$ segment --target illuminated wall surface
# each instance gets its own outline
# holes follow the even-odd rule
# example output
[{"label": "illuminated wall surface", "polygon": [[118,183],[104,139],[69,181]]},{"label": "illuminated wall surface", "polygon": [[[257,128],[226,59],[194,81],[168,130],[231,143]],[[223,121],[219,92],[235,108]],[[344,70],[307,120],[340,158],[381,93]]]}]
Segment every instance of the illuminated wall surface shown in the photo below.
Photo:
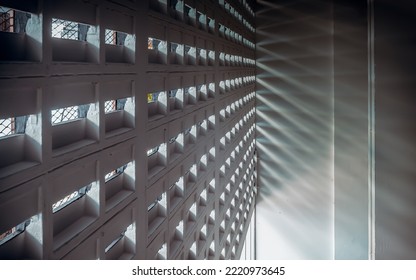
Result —
[{"label": "illuminated wall surface", "polygon": [[254,13],[248,1],[162,1],[123,0],[111,1],[1,1],[0,106],[0,259],[236,259],[250,257],[245,241],[254,209],[256,194],[255,98]]},{"label": "illuminated wall surface", "polygon": [[[257,117],[257,131],[259,194],[256,209],[257,259],[416,259],[416,244],[413,234],[416,228],[416,146],[416,109],[414,74],[415,57],[414,48],[415,4],[408,1],[375,0],[370,17],[366,1],[355,1],[284,0],[280,1],[260,1],[256,11]],[[373,33],[367,30],[373,18]],[[374,86],[374,91],[369,90],[369,84]],[[371,77],[375,77],[374,83],[370,83]]]}]

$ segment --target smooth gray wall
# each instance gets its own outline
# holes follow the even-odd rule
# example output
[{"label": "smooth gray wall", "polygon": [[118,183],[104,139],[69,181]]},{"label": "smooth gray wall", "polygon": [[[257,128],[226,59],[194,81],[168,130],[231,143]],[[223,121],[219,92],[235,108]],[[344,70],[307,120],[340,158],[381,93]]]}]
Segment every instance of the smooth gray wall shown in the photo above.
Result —
[{"label": "smooth gray wall", "polygon": [[368,32],[367,17],[367,2],[359,0],[339,0],[333,1],[334,47],[334,184],[334,204],[335,208],[334,227],[334,259],[369,259],[369,222],[368,218],[369,208],[368,151],[369,146],[368,127],[368,59],[367,36]]},{"label": "smooth gray wall", "polygon": [[333,201],[333,108],[332,7],[328,1],[305,0],[301,1],[289,1],[258,1],[259,7],[257,14],[257,114],[258,176],[260,191],[257,206],[257,259],[333,259],[334,216]]},{"label": "smooth gray wall", "polygon": [[[259,180],[260,194],[257,209],[257,259],[264,259],[394,259],[416,259],[416,241],[414,234],[416,226],[416,83],[414,72],[416,57],[415,48],[416,4],[402,0],[374,0],[374,72],[375,146],[370,140],[369,94],[368,9],[366,1],[304,1],[258,1],[260,5],[257,15],[257,63],[258,67],[257,124],[257,139],[259,154]],[[371,162],[368,155],[372,148],[375,152],[375,196],[369,194]],[[375,220],[369,216],[372,198],[375,204]],[[371,255],[370,244],[375,244],[375,256]],[[373,241],[370,228],[375,232]]]},{"label": "smooth gray wall", "polygon": [[375,225],[376,259],[416,259],[416,241],[415,237],[416,225],[416,99],[416,85],[415,72],[416,54],[415,50],[416,36],[415,30],[416,22],[416,5],[413,1],[397,0],[393,1],[377,0],[374,7],[375,31],[375,98],[376,120],[376,182],[375,213],[376,221]]}]

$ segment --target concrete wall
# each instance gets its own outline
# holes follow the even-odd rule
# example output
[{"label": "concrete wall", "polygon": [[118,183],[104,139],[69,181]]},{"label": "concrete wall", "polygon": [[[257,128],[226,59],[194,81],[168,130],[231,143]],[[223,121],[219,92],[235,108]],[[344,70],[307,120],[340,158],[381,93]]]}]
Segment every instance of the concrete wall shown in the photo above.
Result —
[{"label": "concrete wall", "polygon": [[257,16],[257,136],[259,163],[259,183],[260,191],[257,207],[257,259],[333,259],[333,222],[333,104],[332,13],[331,4],[326,1],[258,1],[259,5]]},{"label": "concrete wall", "polygon": [[[65,1],[45,0],[18,1],[2,0],[1,6],[31,13],[24,34],[0,32],[2,51],[0,55],[0,131],[4,120],[25,118],[26,130],[20,135],[0,135],[0,259],[239,259],[254,210],[256,198],[255,118],[254,16],[251,7],[235,1],[227,5],[209,0],[186,1],[193,8],[184,13],[183,1],[131,0],[69,0]],[[50,30],[63,28],[54,19],[90,24],[85,41],[69,39]],[[111,45],[105,40],[108,29],[111,37],[125,37],[124,43]],[[181,50],[190,48],[186,55],[171,51],[171,43],[179,45]],[[76,31],[85,35],[86,26],[74,24]],[[73,112],[75,119],[58,114],[65,111]],[[181,97],[166,97],[172,92],[182,92]],[[160,40],[159,49],[153,49],[157,43],[149,37]],[[207,64],[206,52],[212,55]],[[163,108],[156,113],[154,107]]]},{"label": "concrete wall", "polygon": [[387,1],[375,1],[374,11],[375,27],[375,92],[376,132],[375,145],[376,151],[375,230],[376,250],[375,258],[380,259],[416,259],[416,241],[414,237],[416,226],[415,214],[416,210],[416,146],[416,124],[416,104],[414,72],[416,56],[414,50],[416,39],[414,31],[416,5],[412,2],[402,0],[396,1]]},{"label": "concrete wall", "polygon": [[369,211],[368,170],[368,65],[367,32],[367,1],[334,1],[334,119],[334,204],[335,208],[334,235],[335,242],[334,247],[335,259],[368,259],[368,251],[369,245],[368,241],[369,233],[368,215]]},{"label": "concrete wall", "polygon": [[[265,1],[258,1],[260,5],[257,15],[257,46],[258,88],[257,105],[260,197],[257,208],[257,258],[262,259],[369,259],[415,259],[416,243],[414,239],[416,203],[415,183],[416,179],[416,124],[414,66],[415,59],[414,48],[415,4],[403,1],[374,1],[374,64],[369,63],[368,24],[371,19],[366,1],[333,1],[332,5],[323,1],[280,1],[278,5]],[[374,100],[369,89],[370,66],[374,68]],[[371,170],[374,168],[374,193],[370,193],[372,182]],[[371,126],[375,126],[374,143],[370,136]],[[374,106],[375,118],[371,117],[370,106]],[[370,154],[375,151],[374,163]],[[375,216],[371,216],[373,204]]]}]

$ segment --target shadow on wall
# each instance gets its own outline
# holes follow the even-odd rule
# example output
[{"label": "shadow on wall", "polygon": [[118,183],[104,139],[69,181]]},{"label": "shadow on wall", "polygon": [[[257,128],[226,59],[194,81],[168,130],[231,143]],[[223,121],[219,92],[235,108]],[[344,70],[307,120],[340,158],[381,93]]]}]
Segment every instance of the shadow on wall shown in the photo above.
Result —
[{"label": "shadow on wall", "polygon": [[333,155],[332,151],[333,135],[332,40],[331,5],[322,1],[287,1],[277,4],[273,1],[258,1],[261,6],[257,13],[257,140],[259,155],[259,180],[260,192],[257,208],[257,259],[331,259],[333,247],[333,208],[332,169]]},{"label": "shadow on wall", "polygon": [[[271,1],[258,1],[261,6],[257,13],[257,140],[259,155],[259,185],[261,189],[257,209],[257,258],[264,259],[368,259],[369,198],[368,193],[368,107],[367,20],[366,5],[337,0],[333,7],[325,1],[306,1],[284,1],[276,4]],[[375,1],[375,211],[375,259],[414,259],[416,250],[413,234],[416,227],[416,192],[414,187],[416,164],[416,125],[414,69],[415,54],[413,50],[416,37],[413,33],[415,4],[403,1]]]},{"label": "shadow on wall", "polygon": [[415,187],[416,177],[416,127],[415,123],[416,115],[415,107],[416,103],[414,74],[416,57],[414,50],[416,36],[414,32],[416,3],[402,0],[396,1],[381,0],[374,3],[375,37],[375,78],[376,144],[376,166],[375,219],[376,259],[416,259],[416,242],[414,235],[416,228],[416,191]]}]

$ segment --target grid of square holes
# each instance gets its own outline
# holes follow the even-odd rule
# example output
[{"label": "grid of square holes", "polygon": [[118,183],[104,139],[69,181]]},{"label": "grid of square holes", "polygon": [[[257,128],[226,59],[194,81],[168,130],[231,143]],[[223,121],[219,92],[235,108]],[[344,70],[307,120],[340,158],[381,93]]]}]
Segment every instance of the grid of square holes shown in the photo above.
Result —
[{"label": "grid of square holes", "polygon": [[[101,2],[93,1],[68,1],[64,12],[56,1],[48,0],[25,6],[1,7],[0,39],[7,43],[0,59],[0,75],[26,81],[22,84],[6,80],[0,91],[1,103],[0,114],[0,213],[16,213],[1,217],[0,234],[0,259],[239,259],[256,200],[255,100],[254,41],[253,13],[249,1],[187,1],[165,0]],[[52,31],[49,37],[42,38],[44,28]],[[52,78],[44,74],[50,71],[57,75]],[[33,67],[25,67],[22,62],[32,63]],[[137,27],[148,25],[147,31]],[[46,49],[51,54],[42,56]],[[83,9],[83,16],[76,12]],[[122,17],[123,21],[113,20]]]}]

